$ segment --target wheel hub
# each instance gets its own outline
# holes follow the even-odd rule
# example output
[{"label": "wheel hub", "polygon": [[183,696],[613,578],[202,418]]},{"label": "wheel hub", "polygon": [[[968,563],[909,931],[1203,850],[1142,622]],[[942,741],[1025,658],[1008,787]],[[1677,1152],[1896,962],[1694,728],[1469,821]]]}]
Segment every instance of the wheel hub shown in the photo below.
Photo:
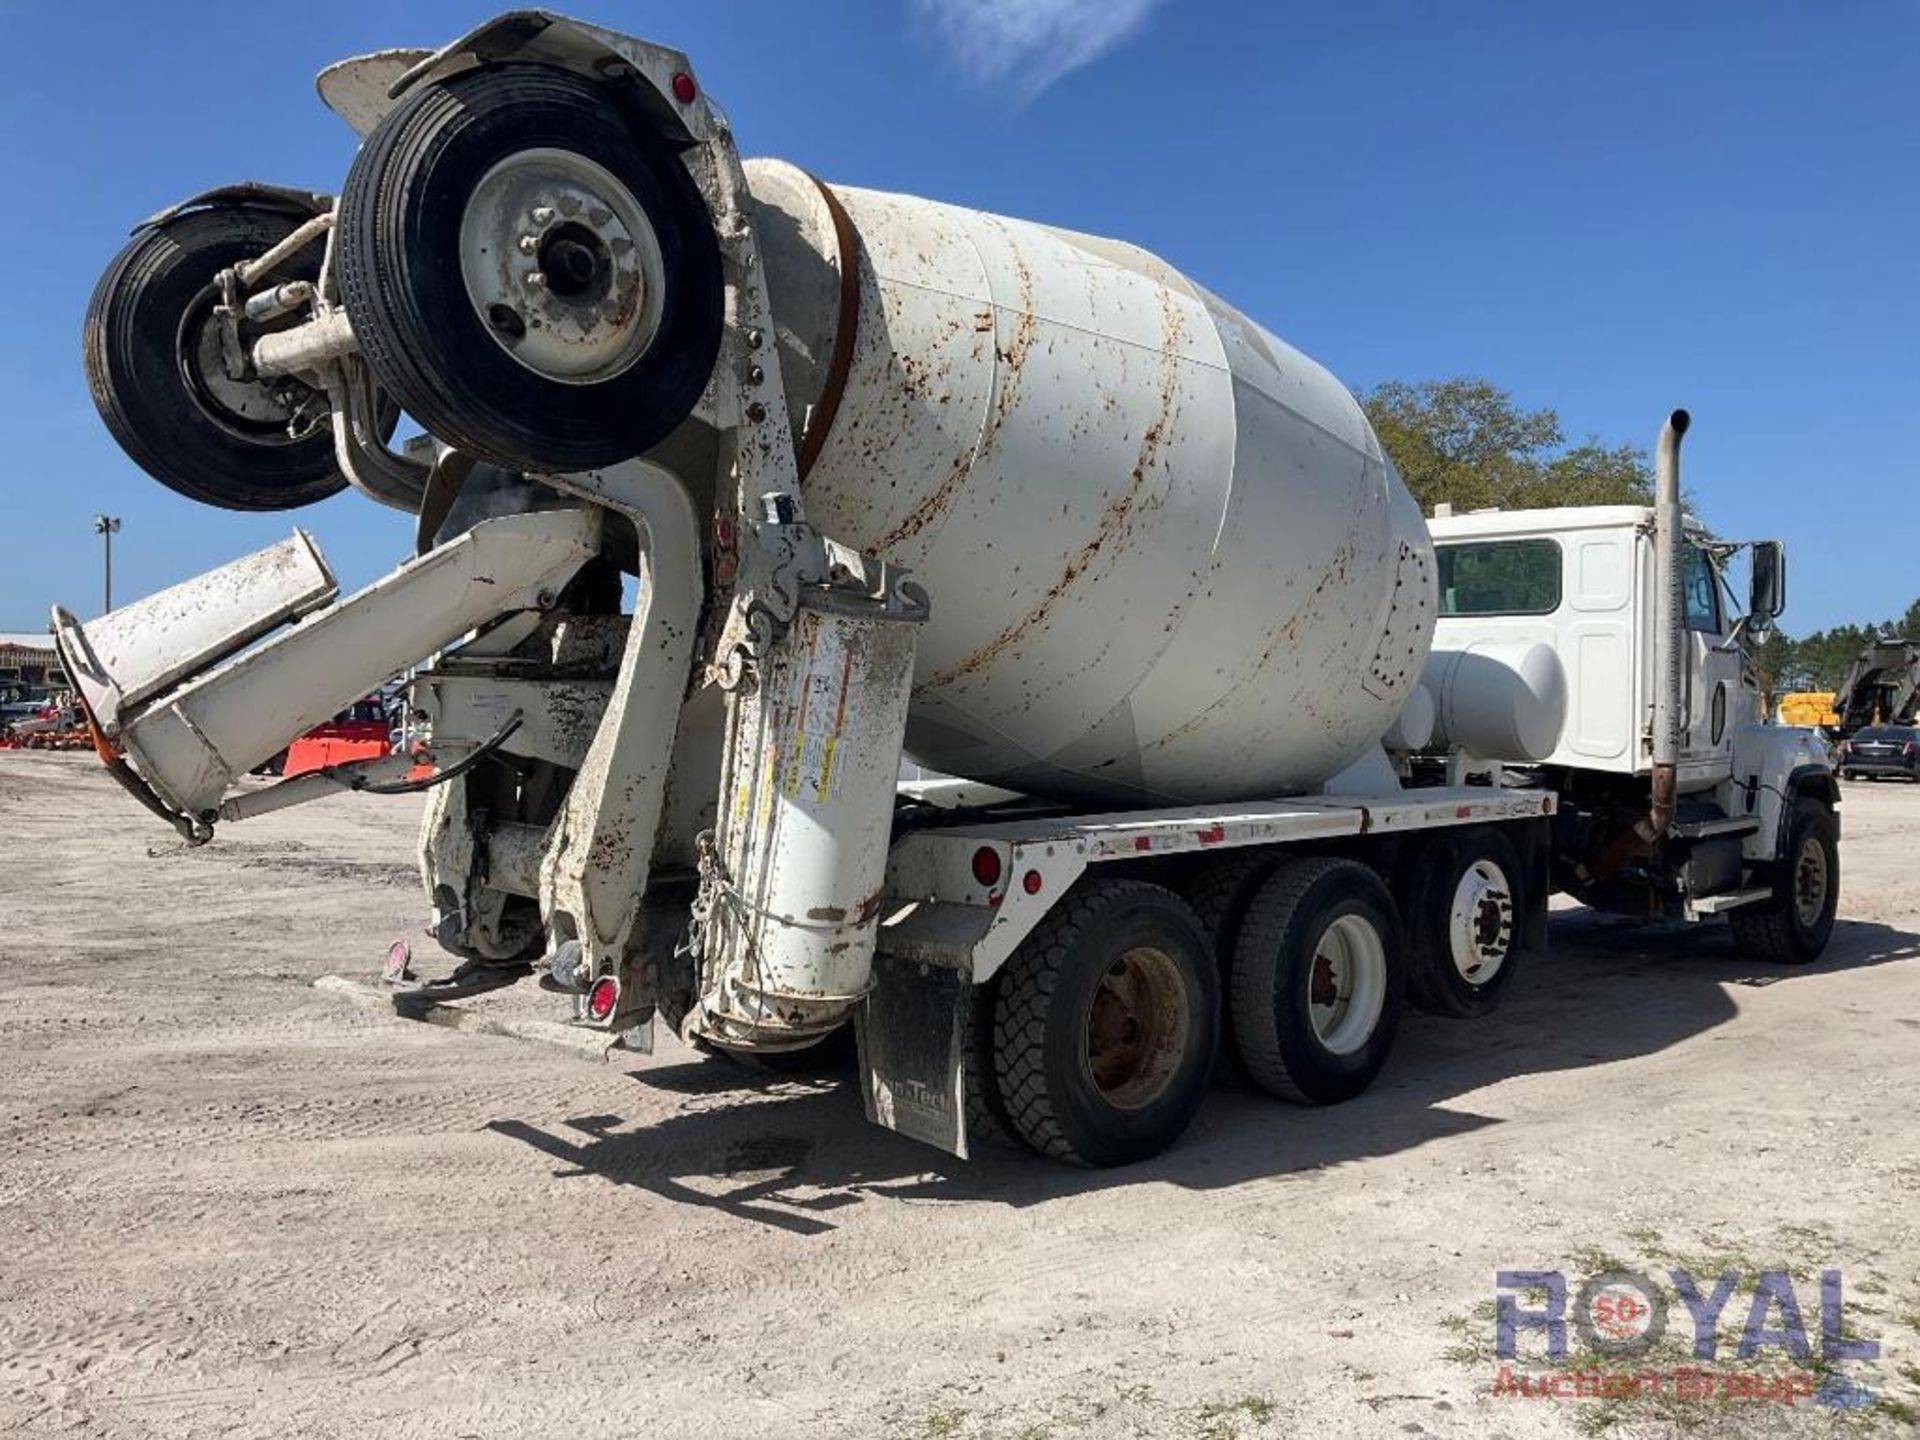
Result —
[{"label": "wheel hub", "polygon": [[1512,885],[1501,867],[1493,861],[1482,857],[1465,868],[1458,882],[1449,916],[1448,936],[1450,956],[1458,974],[1472,985],[1486,985],[1501,968],[1511,944],[1515,922]]},{"label": "wheel hub", "polygon": [[283,438],[297,408],[289,400],[286,385],[270,385],[258,379],[236,380],[229,375],[222,349],[220,322],[210,308],[187,318],[181,335],[180,362],[190,388],[202,398],[209,417],[253,440]]},{"label": "wheel hub", "polygon": [[643,356],[660,328],[664,304],[664,267],[658,240],[641,202],[625,184],[595,161],[569,150],[537,149],[514,154],[493,167],[473,189],[460,225],[460,264],[467,295],[497,343],[524,366],[549,379],[578,385],[603,382],[627,370]]},{"label": "wheel hub", "polygon": [[1797,918],[1804,927],[1811,928],[1819,923],[1825,908],[1828,884],[1828,869],[1825,850],[1814,837],[1807,837],[1803,842],[1795,863],[1793,886],[1793,895]]},{"label": "wheel hub", "polygon": [[1316,1038],[1331,1053],[1345,1055],[1361,1049],[1374,1033],[1385,1005],[1387,965],[1385,943],[1377,929],[1362,915],[1348,914],[1336,917],[1320,936],[1307,976],[1309,1018]]},{"label": "wheel hub", "polygon": [[1186,1049],[1189,1022],[1188,999],[1177,964],[1163,952],[1146,946],[1126,951],[1104,974],[1091,1002],[1086,1019],[1085,1065],[1094,1084],[1108,1102],[1121,1109],[1138,1109],[1159,1098],[1171,1083]]}]

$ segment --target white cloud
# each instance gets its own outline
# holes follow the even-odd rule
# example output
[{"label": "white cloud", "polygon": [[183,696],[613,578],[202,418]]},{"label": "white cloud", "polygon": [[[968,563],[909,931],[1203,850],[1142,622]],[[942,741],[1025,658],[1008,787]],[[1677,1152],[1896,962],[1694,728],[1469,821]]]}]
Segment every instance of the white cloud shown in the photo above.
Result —
[{"label": "white cloud", "polygon": [[962,74],[979,85],[1008,85],[1024,99],[1031,99],[1063,76],[1093,61],[1130,38],[1165,0],[912,0],[916,8],[947,48]]}]

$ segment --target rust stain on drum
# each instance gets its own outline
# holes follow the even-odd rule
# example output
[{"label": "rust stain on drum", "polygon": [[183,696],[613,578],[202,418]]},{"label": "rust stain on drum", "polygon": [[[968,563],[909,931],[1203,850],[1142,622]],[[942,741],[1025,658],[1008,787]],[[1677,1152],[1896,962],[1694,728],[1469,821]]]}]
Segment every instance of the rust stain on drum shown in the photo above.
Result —
[{"label": "rust stain on drum", "polygon": [[[1320,618],[1319,604],[1327,591],[1346,585],[1358,543],[1351,531],[1312,590],[1288,620],[1271,631],[1262,650],[1245,669],[1240,678],[1207,707],[1161,737],[1140,747],[1142,755],[1162,748],[1203,727],[1221,707],[1253,685],[1261,682],[1268,666],[1280,652],[1296,645],[1303,626]],[[1297,708],[1309,718],[1325,725],[1325,720],[1311,703],[1310,692],[1298,697]]]},{"label": "rust stain on drum", "polygon": [[917,536],[950,507],[964,481],[971,472],[974,457],[970,452],[958,458],[945,478],[893,528],[873,542],[873,550],[883,555],[903,542]]},{"label": "rust stain on drum", "polygon": [[1140,448],[1126,486],[1106,505],[1092,537],[1071,556],[1058,578],[1031,609],[980,648],[916,687],[915,693],[924,693],[979,672],[1033,631],[1044,626],[1059,603],[1113,541],[1123,542],[1132,529],[1132,516],[1146,488],[1149,475],[1159,461],[1178,409],[1180,370],[1179,344],[1183,336],[1183,320],[1171,298],[1163,294],[1163,337],[1157,414],[1143,433]]},{"label": "rust stain on drum", "polygon": [[[946,476],[892,528],[873,542],[874,551],[882,554],[922,533],[950,509],[976,462],[989,452],[998,434],[1018,403],[1024,366],[1038,335],[1034,277],[1026,258],[1016,247],[1011,251],[1018,292],[1018,308],[994,306],[980,317],[985,323],[984,334],[995,331],[999,316],[1011,316],[1010,332],[1004,348],[996,346],[993,402],[981,437],[956,459]],[[946,372],[952,362],[944,361],[939,372],[929,370],[927,360],[903,355],[900,359],[907,394],[924,402],[930,393],[929,383],[934,373]]]},{"label": "rust stain on drum", "polygon": [[[982,456],[990,450],[1000,429],[1018,404],[1024,367],[1037,336],[1039,318],[1035,312],[1035,283],[1031,268],[1017,243],[1010,243],[1011,258],[1015,269],[1018,301],[1012,312],[1012,326],[1004,347],[996,347],[996,393],[985,431],[976,452]],[[996,306],[996,314],[1007,314],[1007,308]]]}]

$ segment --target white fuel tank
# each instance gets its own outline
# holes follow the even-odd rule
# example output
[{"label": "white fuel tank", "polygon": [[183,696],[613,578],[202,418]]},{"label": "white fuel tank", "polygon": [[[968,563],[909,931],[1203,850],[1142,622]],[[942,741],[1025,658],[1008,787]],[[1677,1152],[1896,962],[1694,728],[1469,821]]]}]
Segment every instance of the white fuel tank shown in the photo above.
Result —
[{"label": "white fuel tank", "polygon": [[906,738],[912,757],[948,773],[1076,800],[1205,801],[1305,790],[1343,769],[1387,731],[1423,673],[1436,613],[1433,553],[1424,522],[1352,396],[1333,376],[1150,254],[1130,246],[919,199],[821,184],[781,161],[748,164],[812,523],[835,539],[908,566],[932,595],[932,617],[920,637]]}]

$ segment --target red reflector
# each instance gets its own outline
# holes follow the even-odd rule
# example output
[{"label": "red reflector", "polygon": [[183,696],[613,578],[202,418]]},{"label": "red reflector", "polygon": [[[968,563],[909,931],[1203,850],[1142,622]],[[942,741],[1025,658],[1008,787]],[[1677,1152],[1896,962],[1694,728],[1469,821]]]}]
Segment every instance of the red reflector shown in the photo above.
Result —
[{"label": "red reflector", "polygon": [[1022,876],[1022,887],[1026,894],[1033,895],[1038,894],[1043,886],[1043,879],[1039,871],[1030,869]]},{"label": "red reflector", "polygon": [[1003,865],[999,852],[992,846],[983,846],[974,852],[971,862],[971,871],[976,881],[985,888],[992,889],[1000,882],[1003,872]]},{"label": "red reflector", "polygon": [[611,1017],[616,1007],[619,994],[619,984],[613,976],[605,976],[595,982],[588,995],[586,1005],[588,1016],[595,1021],[605,1021]]},{"label": "red reflector", "polygon": [[677,101],[683,104],[691,104],[697,96],[697,87],[692,77],[688,74],[682,72],[674,75],[671,81],[672,92]]}]

